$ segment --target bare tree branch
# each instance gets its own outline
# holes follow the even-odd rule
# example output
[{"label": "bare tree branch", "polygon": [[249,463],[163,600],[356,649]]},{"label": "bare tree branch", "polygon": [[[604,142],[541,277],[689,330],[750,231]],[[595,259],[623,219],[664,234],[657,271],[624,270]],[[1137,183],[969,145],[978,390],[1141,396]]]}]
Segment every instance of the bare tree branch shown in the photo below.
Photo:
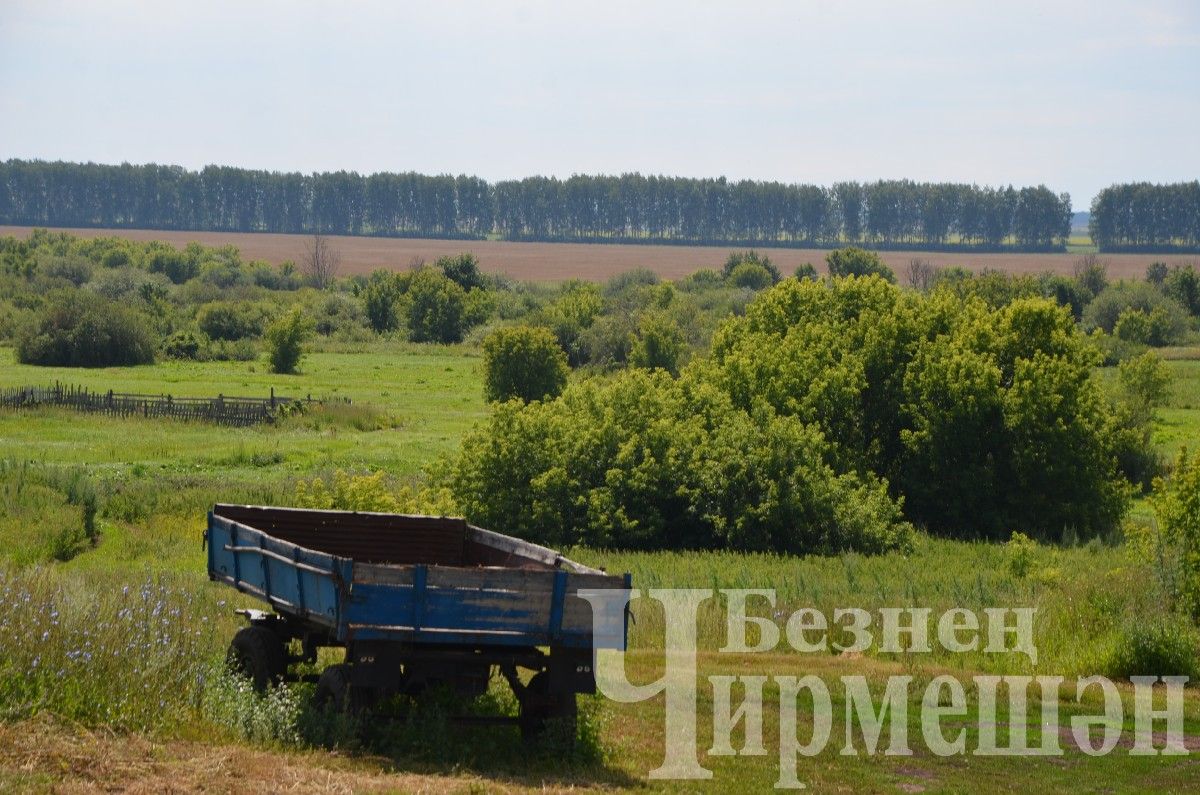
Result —
[{"label": "bare tree branch", "polygon": [[338,274],[340,266],[340,252],[333,248],[327,236],[317,232],[312,238],[305,250],[303,263],[305,271],[312,283],[319,289],[325,289],[332,283]]}]

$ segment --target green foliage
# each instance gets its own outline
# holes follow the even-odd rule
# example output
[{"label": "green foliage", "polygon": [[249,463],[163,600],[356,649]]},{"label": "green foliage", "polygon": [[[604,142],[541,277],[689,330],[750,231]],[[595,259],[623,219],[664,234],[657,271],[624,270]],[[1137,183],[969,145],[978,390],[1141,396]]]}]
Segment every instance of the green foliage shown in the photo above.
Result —
[{"label": "green foliage", "polygon": [[566,385],[569,369],[566,357],[552,332],[542,327],[516,326],[494,330],[483,342],[484,393],[488,401],[504,401],[515,398],[525,402],[556,397]]},{"label": "green foliage", "polygon": [[1141,617],[1129,619],[1123,624],[1112,649],[1103,665],[1103,675],[1115,679],[1127,679],[1134,676],[1185,676],[1193,680],[1200,674],[1200,635],[1194,626],[1181,617],[1169,615],[1152,619]]},{"label": "green foliage", "polygon": [[190,331],[185,330],[174,333],[163,343],[163,353],[167,358],[185,360],[198,360],[203,357],[205,350],[205,343],[203,339]]},{"label": "green foliage", "polygon": [[421,514],[446,516],[457,512],[448,492],[432,488],[414,489],[406,485],[394,488],[389,484],[383,471],[368,475],[354,475],[338,469],[328,481],[318,477],[309,482],[301,480],[296,483],[295,500],[298,507],[318,509]]},{"label": "green foliage", "polygon": [[1142,345],[1149,345],[1152,333],[1152,323],[1150,315],[1139,309],[1129,308],[1122,312],[1113,328],[1113,335],[1122,341]]},{"label": "green foliage", "polygon": [[1130,358],[1120,363],[1118,367],[1118,379],[1128,403],[1147,415],[1156,407],[1163,405],[1169,396],[1171,385],[1171,374],[1165,362],[1154,352],[1148,351],[1139,356]]},{"label": "green foliage", "polygon": [[197,313],[197,325],[211,339],[232,341],[256,337],[262,335],[266,320],[265,313],[261,306],[248,302],[222,302],[205,303]]},{"label": "green foliage", "polygon": [[38,271],[52,278],[62,279],[77,287],[83,285],[91,279],[93,271],[93,264],[84,257],[76,255],[52,256],[39,264]]},{"label": "green foliage", "polygon": [[567,354],[569,363],[576,367],[585,361],[584,335],[604,310],[604,299],[597,285],[584,282],[572,282],[565,285],[561,296],[541,312],[541,321],[553,331],[560,345]]},{"label": "green foliage", "polygon": [[1151,284],[1162,285],[1166,279],[1169,273],[1169,269],[1166,263],[1157,261],[1148,265],[1145,274],[1145,280]]},{"label": "green foliage", "polygon": [[728,279],[733,286],[755,290],[761,290],[771,286],[775,282],[771,272],[757,262],[741,262],[730,271]]},{"label": "green foliage", "polygon": [[281,374],[294,374],[303,355],[303,344],[311,335],[311,324],[299,308],[295,308],[274,321],[268,328],[265,334],[272,371]]},{"label": "green foliage", "polygon": [[[781,280],[781,275],[777,267],[773,264],[768,256],[760,255],[754,250],[731,252],[723,266],[723,275],[725,279],[736,285],[762,289],[756,286],[761,280],[760,269],[768,274],[769,280],[762,287],[769,286]],[[755,284],[741,284],[736,281],[734,275],[740,269],[742,281],[750,280]],[[758,266],[756,267],[742,268],[741,266]]]},{"label": "green foliage", "polygon": [[826,263],[832,277],[858,276],[862,277],[875,275],[881,277],[889,283],[895,283],[896,279],[892,270],[886,266],[875,252],[865,250],[855,247],[848,247],[831,251],[826,257]]},{"label": "green foliage", "polygon": [[440,269],[445,276],[467,291],[485,288],[486,281],[478,266],[478,260],[472,253],[465,253],[455,256],[442,256],[435,261],[434,267]]},{"label": "green foliage", "polygon": [[465,292],[462,287],[437,270],[430,268],[423,268],[412,273],[407,290],[409,339],[416,342],[460,343],[467,328]]},{"label": "green foliage", "polygon": [[1031,573],[1035,564],[1038,547],[1037,542],[1023,533],[1014,532],[1005,546],[1007,568],[1011,575],[1018,579],[1024,579]]},{"label": "green foliage", "polygon": [[1002,537],[1011,528],[1054,538],[1071,525],[1084,536],[1103,533],[1114,525],[1125,508],[1125,487],[1115,465],[1114,433],[1118,423],[1091,376],[1095,354],[1066,311],[1041,298],[1021,298],[995,310],[976,297],[962,300],[946,289],[928,295],[901,291],[878,277],[835,279],[830,285],[788,280],[758,298],[743,317],[727,320],[714,339],[711,378],[745,411],[764,401],[778,413],[817,425],[831,444],[830,458],[841,471],[871,472],[889,481],[911,520],[938,532],[964,536]]},{"label": "green foliage", "polygon": [[816,281],[819,277],[817,270],[811,263],[806,262],[797,267],[794,272],[794,277],[798,280],[807,280]]},{"label": "green foliage", "polygon": [[1176,265],[1165,278],[1162,285],[1165,293],[1181,305],[1194,317],[1200,317],[1200,273],[1193,264]]},{"label": "green foliage", "polygon": [[1083,328],[1088,331],[1099,328],[1110,334],[1114,332],[1122,315],[1131,310],[1143,312],[1149,319],[1147,343],[1154,346],[1172,345],[1181,341],[1188,328],[1187,310],[1152,284],[1140,282],[1122,282],[1107,286],[1087,307],[1083,316]]},{"label": "green foliage", "polygon": [[700,381],[671,379],[666,373],[629,370],[604,381],[591,380],[570,385],[558,400],[524,405],[514,402],[498,405],[487,422],[468,435],[447,480],[458,503],[473,521],[546,544],[578,543],[635,548],[696,548],[773,549],[782,551],[885,550],[906,544],[908,529],[884,485],[869,476],[837,475],[825,462],[827,445],[817,429],[763,411],[754,416],[735,408],[723,394]]},{"label": "green foliage", "polygon": [[1175,591],[1180,607],[1195,619],[1200,619],[1200,460],[1190,458],[1185,451],[1180,453],[1170,478],[1155,480],[1152,504],[1159,523],[1163,544],[1171,551],[1162,553],[1178,561],[1177,587]]},{"label": "green foliage", "polygon": [[98,367],[149,363],[153,361],[156,346],[149,324],[143,315],[120,304],[81,290],[69,290],[52,293],[41,311],[19,333],[17,344],[18,361],[29,364],[76,367]]},{"label": "green foliage", "polygon": [[398,306],[405,286],[398,274],[381,269],[373,272],[367,284],[360,294],[363,302],[365,315],[372,330],[378,333],[386,333],[400,328],[401,320]]},{"label": "green foliage", "polygon": [[[631,366],[649,369],[662,369],[674,375],[678,373],[680,363],[686,349],[686,341],[678,325],[666,311],[659,310],[646,313],[643,317],[631,342],[628,357]],[[760,267],[755,265],[744,264],[737,267]]]},{"label": "green foliage", "polygon": [[1075,263],[1073,270],[1074,281],[1078,288],[1086,297],[1085,303],[1090,302],[1110,285],[1107,276],[1107,265],[1094,254],[1088,254]]}]

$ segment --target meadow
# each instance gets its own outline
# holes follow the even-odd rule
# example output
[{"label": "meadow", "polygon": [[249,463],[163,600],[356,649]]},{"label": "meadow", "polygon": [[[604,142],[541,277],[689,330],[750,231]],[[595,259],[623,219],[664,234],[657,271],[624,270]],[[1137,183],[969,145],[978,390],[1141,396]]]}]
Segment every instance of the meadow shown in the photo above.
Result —
[{"label": "meadow", "polygon": [[[148,366],[69,370],[17,364],[10,349],[0,349],[0,386],[66,381],[119,390],[184,395],[279,393],[350,397],[353,404],[331,404],[269,426],[236,429],[176,421],[108,418],[52,409],[0,411],[0,444],[6,511],[0,518],[0,546],[11,560],[0,568],[0,634],[25,641],[6,647],[0,674],[0,787],[48,789],[60,784],[103,787],[208,786],[221,781],[264,791],[298,783],[306,789],[514,791],[645,786],[645,773],[662,762],[662,700],[626,705],[587,699],[582,744],[569,756],[527,751],[510,730],[457,728],[432,713],[415,734],[402,727],[354,738],[313,722],[303,684],[260,699],[221,672],[225,643],[239,624],[231,609],[254,602],[206,580],[200,538],[205,508],[217,501],[289,504],[298,480],[329,476],[333,470],[385,471],[395,489],[414,481],[454,450],[466,429],[486,415],[478,352],[472,345],[420,346],[384,340],[308,355],[297,376],[270,375],[262,362],[163,362]],[[635,587],[776,588],[777,610],[918,604],[934,607],[1037,606],[1038,667],[1021,655],[802,655],[785,651],[748,655],[719,654],[726,633],[716,599],[700,613],[700,675],[742,673],[816,673],[832,683],[841,675],[864,674],[877,687],[888,673],[909,673],[922,683],[938,673],[1062,674],[1119,673],[1122,649],[1147,626],[1187,642],[1192,637],[1169,616],[1153,570],[1116,538],[1059,546],[968,543],[921,536],[910,551],[885,555],[793,556],[720,552],[625,552],[577,548],[565,552],[583,563],[632,573]],[[1191,758],[1088,756],[1068,746],[1065,756],[1023,760],[981,757],[839,757],[835,741],[823,755],[802,762],[800,779],[821,790],[956,791],[985,788],[1133,791],[1184,789],[1196,774]],[[1170,361],[1174,389],[1154,428],[1154,442],[1165,453],[1200,443],[1200,361]],[[701,687],[699,747],[716,791],[768,789],[777,777],[777,758],[710,755],[712,692]],[[662,614],[645,598],[635,602],[628,670],[633,681],[652,681],[661,669]],[[95,536],[46,541],[88,511],[95,510]],[[777,746],[777,693],[768,683],[764,710],[765,746]],[[1191,743],[1200,737],[1200,695],[1188,689],[1185,730]],[[512,710],[498,687],[482,709]],[[26,564],[13,566],[12,551],[25,550]],[[666,789],[695,790],[689,782],[666,783]],[[1032,742],[1040,731],[1032,711]]]}]

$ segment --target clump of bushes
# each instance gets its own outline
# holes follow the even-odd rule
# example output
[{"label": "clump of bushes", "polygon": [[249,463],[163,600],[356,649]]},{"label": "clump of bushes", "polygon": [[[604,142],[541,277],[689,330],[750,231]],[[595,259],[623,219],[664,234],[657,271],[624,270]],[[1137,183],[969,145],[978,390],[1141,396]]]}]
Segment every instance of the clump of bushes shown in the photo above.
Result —
[{"label": "clump of bushes", "polygon": [[522,405],[516,402],[499,405],[486,423],[467,436],[447,481],[459,507],[475,521],[543,543],[642,548],[722,548],[826,553],[849,548],[871,553],[905,546],[910,530],[883,483],[872,476],[836,472],[828,465],[829,446],[818,429],[764,410],[754,416],[735,407],[726,395],[697,379],[674,380],[663,371],[628,370],[604,381],[592,380],[570,385],[558,400]]},{"label": "clump of bushes", "polygon": [[1083,325],[1086,330],[1100,329],[1128,342],[1140,343],[1158,347],[1179,343],[1188,331],[1187,309],[1154,285],[1147,282],[1121,282],[1106,287],[1088,304],[1083,314]]},{"label": "clump of bushes", "polygon": [[518,326],[498,329],[483,341],[483,357],[485,396],[489,401],[503,401],[516,398],[526,402],[556,397],[566,384],[569,371],[566,357],[552,331],[541,327]]},{"label": "clump of bushes", "polygon": [[832,251],[826,256],[826,261],[830,274],[834,277],[859,276],[878,276],[890,283],[895,283],[896,279],[893,271],[887,267],[876,253],[855,247],[848,247]]},{"label": "clump of bushes", "polygon": [[92,367],[145,364],[153,362],[157,339],[144,315],[117,302],[109,301],[98,295],[82,290],[65,290],[52,294],[38,313],[19,333],[17,343],[17,359],[22,363],[49,366]]},{"label": "clump of bushes", "polygon": [[198,327],[211,339],[232,341],[261,336],[266,322],[266,312],[264,308],[252,302],[234,302],[220,301],[206,304],[199,309],[196,319]]},{"label": "clump of bushes", "polygon": [[1194,626],[1183,617],[1169,614],[1152,619],[1141,617],[1130,619],[1122,624],[1109,654],[1103,665],[1106,677],[1127,679],[1134,676],[1186,676],[1194,681],[1200,672],[1200,636]]}]

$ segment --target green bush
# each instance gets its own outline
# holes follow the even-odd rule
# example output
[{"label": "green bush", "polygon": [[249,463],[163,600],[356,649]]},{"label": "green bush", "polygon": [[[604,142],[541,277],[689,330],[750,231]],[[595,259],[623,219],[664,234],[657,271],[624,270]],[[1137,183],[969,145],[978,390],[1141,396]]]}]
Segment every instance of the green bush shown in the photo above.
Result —
[{"label": "green bush", "polygon": [[876,552],[904,546],[910,532],[882,483],[868,475],[836,474],[826,462],[829,446],[817,429],[767,411],[753,415],[735,408],[724,394],[701,381],[685,378],[677,381],[661,371],[628,370],[602,381],[596,379],[570,385],[557,400],[522,405],[514,401],[497,406],[487,421],[467,436],[448,480],[457,503],[473,521],[541,543],[646,548],[722,548],[814,552],[845,550]]},{"label": "green bush", "polygon": [[811,263],[806,262],[797,267],[794,272],[794,277],[798,280],[807,280],[816,281],[819,277],[817,270]]},{"label": "green bush", "polygon": [[1097,356],[1066,310],[1043,298],[1022,298],[996,310],[977,297],[962,298],[947,289],[925,294],[901,290],[878,277],[851,277],[824,283],[788,280],[758,297],[743,318],[727,319],[715,336],[708,376],[745,412],[763,402],[778,413],[818,427],[830,443],[829,457],[839,471],[871,472],[889,481],[911,520],[937,532],[956,536],[1002,538],[1014,527],[1038,536],[1056,536],[1072,525],[1084,537],[1110,531],[1124,511],[1127,488],[1115,464],[1118,422],[1091,373]]},{"label": "green bush", "polygon": [[176,284],[181,284],[197,276],[201,270],[197,259],[168,245],[152,243],[152,247],[146,252],[145,263],[147,270],[153,273],[160,273]]},{"label": "green bush", "polygon": [[363,305],[365,315],[371,329],[380,334],[396,330],[401,324],[399,305],[405,285],[401,281],[402,277],[392,272],[380,269],[371,274],[367,283],[359,292]]},{"label": "green bush", "polygon": [[498,329],[490,334],[483,342],[483,363],[486,399],[490,401],[504,401],[514,398],[527,402],[556,397],[566,384],[569,371],[566,355],[559,346],[553,332],[541,327],[518,326]]},{"label": "green bush", "polygon": [[679,366],[686,349],[686,341],[678,325],[668,313],[660,310],[645,313],[631,342],[628,359],[632,366],[648,369],[662,369],[674,375],[678,373]]},{"label": "green bush", "polygon": [[409,338],[415,342],[460,343],[467,328],[465,317],[465,292],[462,287],[437,270],[429,268],[423,268],[412,274],[407,293],[408,299],[408,320]]},{"label": "green bush", "polygon": [[562,294],[539,313],[538,320],[553,330],[560,345],[567,354],[569,363],[574,367],[584,363],[587,355],[584,340],[584,335],[605,309],[604,299],[599,288],[595,284],[584,282],[571,282],[564,286]]},{"label": "green bush", "polygon": [[203,338],[190,331],[185,330],[176,332],[166,339],[163,345],[163,354],[169,358],[183,360],[199,360],[204,358],[205,348],[205,342]]},{"label": "green bush", "polygon": [[1152,322],[1149,314],[1139,309],[1130,308],[1123,311],[1120,315],[1113,329],[1113,335],[1122,341],[1143,345],[1149,345],[1152,333]]},{"label": "green bush", "polygon": [[1113,334],[1122,315],[1132,310],[1141,312],[1148,316],[1151,325],[1146,340],[1152,346],[1174,345],[1181,341],[1187,331],[1188,325],[1187,310],[1176,301],[1151,284],[1140,281],[1136,282],[1122,282],[1108,286],[1087,306],[1083,316],[1084,330],[1091,331],[1097,328]]},{"label": "green bush", "polygon": [[1186,676],[1194,680],[1200,672],[1200,638],[1195,627],[1181,617],[1168,615],[1155,619],[1138,618],[1127,620],[1122,626],[1113,648],[1103,666],[1105,676],[1115,679],[1127,679],[1134,676]]},{"label": "green bush", "polygon": [[1163,282],[1163,288],[1167,295],[1184,307],[1192,316],[1200,316],[1200,273],[1193,264],[1174,266]]},{"label": "green bush", "polygon": [[17,344],[17,358],[21,363],[50,366],[93,367],[153,363],[156,340],[145,317],[136,311],[88,292],[75,290],[52,293],[42,309],[19,333]]},{"label": "green bush", "polygon": [[1176,597],[1181,607],[1195,619],[1200,619],[1200,460],[1189,458],[1185,450],[1178,456],[1171,478],[1156,480],[1152,502],[1165,545],[1175,551],[1169,556],[1178,560],[1177,592]]},{"label": "green bush", "polygon": [[265,325],[265,314],[261,306],[248,302],[228,302],[222,301],[207,304],[201,307],[196,318],[199,328],[211,339],[232,341],[261,336]]},{"label": "green bush", "polygon": [[478,265],[478,260],[472,253],[465,253],[455,256],[442,256],[435,261],[434,267],[440,269],[445,276],[467,291],[484,288],[486,284],[486,279],[480,271]]},{"label": "green bush", "polygon": [[758,266],[766,270],[770,277],[770,283],[776,283],[781,280],[781,275],[777,267],[773,264],[768,256],[760,255],[754,250],[731,252],[723,266],[723,275],[726,280],[730,280],[734,272],[739,266],[748,264]]},{"label": "green bush", "polygon": [[303,354],[303,344],[311,333],[311,327],[299,308],[295,308],[283,315],[270,325],[266,332],[266,337],[272,372],[283,374],[295,373]]},{"label": "green bush", "polygon": [[855,247],[848,247],[832,251],[826,256],[826,261],[830,274],[835,277],[858,276],[862,277],[874,275],[882,278],[890,283],[895,283],[896,279],[893,271],[885,265],[876,253]]},{"label": "green bush", "polygon": [[760,264],[753,262],[741,262],[730,271],[728,278],[729,283],[735,286],[755,290],[761,290],[771,286],[775,282],[770,272]]}]

